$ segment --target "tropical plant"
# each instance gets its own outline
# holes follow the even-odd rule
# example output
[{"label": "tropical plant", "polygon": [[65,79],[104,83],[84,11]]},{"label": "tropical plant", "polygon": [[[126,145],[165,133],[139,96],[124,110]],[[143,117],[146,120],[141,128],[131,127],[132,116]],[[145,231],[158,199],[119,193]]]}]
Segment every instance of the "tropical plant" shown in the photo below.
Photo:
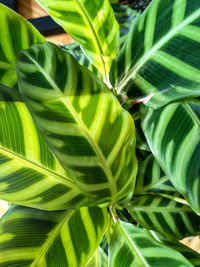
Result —
[{"label": "tropical plant", "polygon": [[1,220],[0,227],[0,267],[13,267],[40,266],[57,267],[108,266],[113,267],[150,266],[155,267],[200,266],[200,255],[178,241],[184,238],[198,235],[200,228],[200,48],[200,0],[153,0],[146,10],[141,14],[116,0],[78,0],[38,0],[39,4],[69,33],[76,43],[60,47],[45,41],[44,37],[27,21],[6,7],[0,4],[0,154],[0,198],[9,202],[11,206]]}]

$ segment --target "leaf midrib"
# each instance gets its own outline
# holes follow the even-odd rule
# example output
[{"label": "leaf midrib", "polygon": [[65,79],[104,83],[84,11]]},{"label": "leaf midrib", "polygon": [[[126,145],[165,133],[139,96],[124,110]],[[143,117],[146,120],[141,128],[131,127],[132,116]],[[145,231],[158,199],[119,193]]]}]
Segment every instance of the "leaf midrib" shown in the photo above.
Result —
[{"label": "leaf midrib", "polygon": [[145,259],[138,250],[134,243],[129,237],[129,236],[124,230],[120,224],[119,222],[118,224],[119,228],[127,242],[133,249],[138,257],[141,263],[144,267],[150,267],[148,263],[147,263]]},{"label": "leaf midrib", "polygon": [[191,209],[189,208],[190,207],[184,206],[180,208],[175,207],[171,207],[169,208],[165,206],[161,207],[157,207],[145,206],[141,205],[139,206],[135,206],[131,209],[130,210],[129,208],[130,212],[138,211],[142,210],[140,211],[147,211],[147,210],[149,211],[156,212],[158,211],[163,213],[174,212],[184,212],[186,211],[191,212]]},{"label": "leaf midrib", "polygon": [[57,236],[60,230],[66,221],[71,215],[74,211],[72,209],[69,213],[68,209],[64,214],[63,217],[59,223],[55,228],[47,239],[46,241],[41,248],[39,254],[33,262],[32,261],[31,267],[37,266],[37,264],[40,260],[42,256],[46,254],[47,251]]},{"label": "leaf midrib", "polygon": [[131,68],[129,72],[125,77],[120,83],[118,87],[117,85],[117,92],[120,93],[123,89],[124,87],[130,79],[130,78],[134,78],[137,73],[150,58],[153,54],[155,52],[161,48],[162,46],[163,45],[174,36],[176,35],[179,30],[180,30],[188,24],[189,24],[194,20],[200,16],[200,9],[199,9],[196,11],[190,16],[177,26],[171,30],[162,38],[161,38],[159,42],[153,46],[153,48],[148,51],[138,62]]},{"label": "leaf midrib", "polygon": [[[42,67],[38,64],[38,62],[33,59],[27,52],[26,55],[38,68],[44,76],[48,80],[51,85],[56,91],[60,97],[60,101],[62,101],[67,108],[68,109],[69,109],[72,114],[80,127],[82,130],[87,140],[88,137],[89,142],[95,151],[102,164],[107,175],[108,180],[110,184],[112,196],[112,200],[114,204],[116,201],[116,186],[114,182],[114,178],[111,171],[110,167],[107,164],[106,160],[99,147],[94,141],[88,130],[85,126],[82,121],[76,113],[74,109],[70,103],[68,101],[66,97],[57,86],[50,76],[47,73],[43,71]],[[114,195],[114,199],[113,197]]]},{"label": "leaf midrib", "polygon": [[200,128],[200,120],[192,109],[189,105],[190,104],[183,103],[182,104],[190,115],[194,121],[198,126],[199,130]]},{"label": "leaf midrib", "polygon": [[54,177],[55,179],[59,180],[64,183],[68,186],[69,186],[74,189],[78,189],[75,184],[74,182],[69,179],[49,169],[45,168],[45,167],[38,164],[26,158],[21,155],[17,154],[14,152],[0,146],[0,152],[6,155],[10,158],[17,160],[20,160],[20,162],[25,162],[23,163],[27,166],[31,166],[29,167],[33,169],[38,169],[41,171],[39,172],[45,173],[49,176],[50,175]]},{"label": "leaf midrib", "polygon": [[80,10],[85,18],[88,25],[91,30],[92,34],[92,35],[94,38],[96,46],[97,46],[100,60],[103,67],[103,75],[105,79],[106,77],[106,70],[105,63],[103,59],[103,56],[104,54],[100,44],[99,40],[90,20],[84,8],[81,4],[79,0],[73,0],[75,3],[76,4],[80,7]]}]

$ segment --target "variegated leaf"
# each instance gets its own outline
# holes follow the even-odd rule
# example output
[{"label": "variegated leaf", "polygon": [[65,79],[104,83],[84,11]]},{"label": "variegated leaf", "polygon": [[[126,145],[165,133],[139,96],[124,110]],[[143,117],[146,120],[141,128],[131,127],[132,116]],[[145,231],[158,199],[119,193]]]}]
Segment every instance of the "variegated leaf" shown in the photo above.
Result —
[{"label": "variegated leaf", "polygon": [[[114,203],[127,201],[131,196],[134,190],[135,178],[137,170],[137,161],[135,155],[135,146],[134,123],[130,115],[126,111],[122,109],[118,101],[102,81],[97,78],[89,71],[85,68],[79,65],[72,56],[58,48],[54,44],[46,43],[43,45],[35,45],[30,49],[19,54],[17,63],[17,67],[20,89],[24,99],[34,119],[36,125],[49,146],[69,175],[77,184],[86,195],[95,203]],[[54,64],[50,64],[53,60]]]}]

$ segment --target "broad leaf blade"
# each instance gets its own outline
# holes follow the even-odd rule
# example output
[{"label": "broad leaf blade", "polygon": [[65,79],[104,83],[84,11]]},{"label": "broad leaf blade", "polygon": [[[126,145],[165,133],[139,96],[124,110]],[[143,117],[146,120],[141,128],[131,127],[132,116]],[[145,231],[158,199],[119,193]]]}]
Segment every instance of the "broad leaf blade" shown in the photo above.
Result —
[{"label": "broad leaf blade", "polygon": [[45,42],[45,38],[27,21],[22,17],[10,9],[0,3],[0,19],[1,17],[0,30],[1,34],[0,35],[0,83],[8,86],[14,88],[18,88],[17,82],[17,78],[15,68],[15,64],[16,54],[21,50],[29,48],[32,44],[37,43],[41,43]]},{"label": "broad leaf blade", "polygon": [[17,206],[13,206],[4,216],[1,221],[0,228],[0,266],[17,266],[24,267],[33,266],[42,267],[46,266],[50,267],[61,266],[66,266],[80,267],[84,266],[93,254],[98,246],[106,230],[108,223],[108,214],[106,209],[102,209],[95,207],[87,208],[83,208],[79,210],[71,210],[55,212],[51,212]]},{"label": "broad leaf blade", "polygon": [[119,40],[119,27],[117,22],[114,16],[113,11],[110,5],[109,0],[101,0],[103,1],[95,0],[90,1],[82,0],[70,0],[66,1],[64,0],[60,1],[50,0],[37,0],[42,6],[51,16],[57,22],[62,26],[77,43],[81,45],[82,48],[91,61],[99,70],[105,78],[107,72],[109,73],[111,63],[117,54],[118,50]]},{"label": "broad leaf blade", "polygon": [[13,203],[43,209],[52,210],[72,208],[86,204],[86,199],[71,179],[69,179],[64,170],[48,148],[37,131],[25,104],[23,103],[19,94],[10,88],[0,85],[0,170],[0,198]]},{"label": "broad leaf blade", "polygon": [[156,160],[155,159],[153,155],[151,153],[139,166],[139,168],[137,176],[136,186],[135,190],[135,194],[141,195],[142,194],[146,194],[149,192],[167,192],[165,191],[171,192],[175,192],[176,190],[171,183],[169,179],[163,171]]},{"label": "broad leaf blade", "polygon": [[[26,51],[19,54],[17,65],[20,88],[24,99],[33,117],[37,127],[50,148],[56,156],[69,175],[76,182],[83,192],[91,198],[96,203],[101,203],[110,202],[115,203],[130,198],[134,189],[135,178],[137,170],[137,161],[135,157],[135,146],[134,123],[129,113],[121,108],[120,104],[111,92],[102,81],[96,78],[93,73],[78,64],[71,55],[62,51],[54,45],[46,42],[44,45],[38,46],[37,45]],[[40,54],[40,61],[37,60]]]},{"label": "broad leaf blade", "polygon": [[116,227],[113,234],[110,245],[110,255],[109,262],[111,267],[122,267],[126,266],[133,267],[137,266],[138,267],[149,266],[155,267],[184,266],[192,266],[180,253],[157,242],[150,237],[145,231],[145,230],[128,223],[120,221]]},{"label": "broad leaf blade", "polygon": [[200,229],[200,217],[193,212],[191,208],[187,205],[176,202],[179,200],[179,195],[175,194],[169,196],[167,199],[167,195],[160,196],[152,195],[143,196],[139,197],[135,197],[129,205],[127,209],[132,216],[134,220],[140,224],[147,229],[156,231],[161,234],[165,237],[173,240],[175,239],[179,240],[184,238],[188,236],[194,236],[198,234]]},{"label": "broad leaf blade", "polygon": [[200,95],[200,65],[199,61],[200,51],[199,27],[200,17],[200,4],[199,0],[172,0],[168,1],[164,0],[154,0],[147,9],[136,21],[129,32],[126,43],[112,67],[111,83],[117,88],[118,93],[127,94],[130,98],[135,98],[147,96],[152,96],[150,100],[146,103],[149,107],[156,108],[161,107],[172,101],[189,97],[195,97]]},{"label": "broad leaf blade", "polygon": [[145,113],[142,125],[145,135],[152,152],[162,168],[178,191],[184,196],[196,213],[200,213],[200,196],[199,192],[200,180],[200,116],[200,100],[192,100],[187,102],[171,104],[159,110],[155,110],[148,108]]}]

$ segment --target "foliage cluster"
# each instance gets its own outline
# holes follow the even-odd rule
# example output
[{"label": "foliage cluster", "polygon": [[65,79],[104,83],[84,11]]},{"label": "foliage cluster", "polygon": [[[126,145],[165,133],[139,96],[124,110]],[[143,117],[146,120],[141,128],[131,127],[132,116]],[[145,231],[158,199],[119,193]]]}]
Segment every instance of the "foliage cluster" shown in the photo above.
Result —
[{"label": "foliage cluster", "polygon": [[71,35],[75,43],[64,46],[57,46],[49,42],[26,20],[0,3],[0,169],[0,198],[12,203],[0,222],[0,267],[26,267],[31,266],[46,267],[96,267],[136,267],[148,266],[157,267],[200,266],[200,255],[179,242],[184,237],[197,235],[200,228],[200,34],[200,0],[153,0],[143,13],[131,8],[136,6],[142,11],[150,1],[130,1],[130,6],[120,3],[116,0],[38,0],[39,4]]}]

